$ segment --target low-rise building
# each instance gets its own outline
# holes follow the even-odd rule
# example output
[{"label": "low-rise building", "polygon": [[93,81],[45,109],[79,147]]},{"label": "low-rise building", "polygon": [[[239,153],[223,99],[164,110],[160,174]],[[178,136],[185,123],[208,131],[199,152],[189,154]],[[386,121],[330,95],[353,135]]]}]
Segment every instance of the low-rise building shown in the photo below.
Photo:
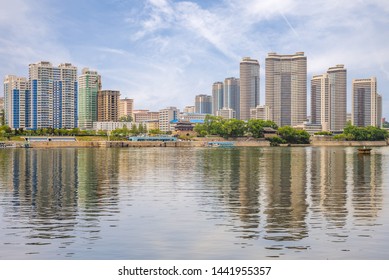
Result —
[{"label": "low-rise building", "polygon": [[133,124],[136,124],[137,126],[139,125],[133,122],[94,122],[93,125],[93,129],[97,131],[99,130],[108,131],[112,131],[119,128],[121,129],[122,128],[125,126],[129,129],[131,129]]}]

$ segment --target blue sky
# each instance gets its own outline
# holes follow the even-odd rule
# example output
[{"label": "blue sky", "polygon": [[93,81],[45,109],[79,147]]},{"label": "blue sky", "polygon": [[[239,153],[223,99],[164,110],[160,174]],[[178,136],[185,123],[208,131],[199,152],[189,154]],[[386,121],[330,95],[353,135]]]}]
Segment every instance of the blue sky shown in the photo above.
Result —
[{"label": "blue sky", "polygon": [[258,59],[261,65],[261,103],[265,104],[265,92],[264,61],[268,52],[287,54],[304,51],[308,58],[308,82],[313,75],[326,72],[328,68],[337,64],[344,64],[348,71],[349,109],[351,104],[351,82],[353,78],[368,78],[376,75],[378,82],[378,90],[384,97],[384,117],[389,104],[389,2],[385,0],[314,0],[224,0],[208,1],[138,0],[66,0],[0,0],[0,75],[14,74],[28,77],[28,64],[43,60],[51,62],[56,65],[63,62],[70,62],[78,67],[80,73],[83,66],[96,70],[102,75],[103,88],[120,90],[123,97],[135,98],[135,109],[158,110],[167,106],[176,106],[182,109],[185,105],[193,105],[195,94],[210,94],[212,83],[232,76],[239,77],[239,62],[242,57],[249,56]]}]

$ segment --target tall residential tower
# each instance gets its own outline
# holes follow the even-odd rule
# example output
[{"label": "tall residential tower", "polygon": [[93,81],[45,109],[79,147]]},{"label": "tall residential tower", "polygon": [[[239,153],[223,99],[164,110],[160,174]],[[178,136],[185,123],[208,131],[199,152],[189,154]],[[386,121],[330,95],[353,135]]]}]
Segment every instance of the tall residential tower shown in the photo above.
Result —
[{"label": "tall residential tower", "polygon": [[252,59],[249,57],[244,57],[240,63],[240,110],[239,114],[241,120],[246,120],[250,119],[250,109],[256,108],[256,107],[260,102],[260,77],[259,79],[260,66],[258,60]]},{"label": "tall residential tower", "polygon": [[195,98],[195,113],[204,114],[212,114],[212,96],[208,95],[200,94],[202,95],[196,95]]},{"label": "tall residential tower", "polygon": [[28,89],[28,82],[27,78],[10,75],[5,77],[4,84],[4,112],[5,122],[10,128],[14,129],[25,128],[29,127],[29,121],[30,112],[29,108],[30,104],[29,96],[30,98],[30,93]]},{"label": "tall residential tower", "polygon": [[85,67],[78,79],[79,92],[78,109],[78,126],[82,129],[93,129],[93,122],[97,122],[97,97],[98,93],[101,89],[101,77],[96,71],[92,71]]},{"label": "tall residential tower", "polygon": [[329,68],[326,74],[313,76],[311,83],[311,115],[313,124],[322,124],[322,131],[341,131],[346,126],[347,114],[347,71],[344,67],[344,65],[337,65],[334,67]]},{"label": "tall residential tower", "polygon": [[69,63],[62,64],[54,68],[50,62],[41,61],[37,63],[29,65],[29,85],[31,92],[30,108],[31,112],[31,118],[30,127],[35,130],[41,128],[72,128],[77,127],[77,101],[78,95],[77,68]]},{"label": "tall residential tower", "polygon": [[212,86],[212,114],[216,116],[218,110],[222,109],[223,107],[224,99],[223,101],[224,94],[223,83],[221,82],[215,82]]},{"label": "tall residential tower", "polygon": [[240,119],[240,83],[239,79],[232,77],[228,78],[226,78],[224,82],[224,106],[222,107],[233,109],[231,110],[235,111],[235,115],[236,119]]},{"label": "tall residential tower", "polygon": [[382,109],[382,97],[377,92],[377,81],[375,77],[373,77],[369,79],[354,79],[352,82],[352,92],[353,96],[352,103],[352,119],[353,125],[361,127],[370,126],[381,127]]},{"label": "tall residential tower", "polygon": [[286,126],[284,125],[294,126],[303,123],[307,118],[307,59],[303,52],[297,52],[296,54],[290,55],[280,55],[276,53],[269,53],[266,59],[266,105],[269,106],[272,114],[271,119],[279,126]]}]

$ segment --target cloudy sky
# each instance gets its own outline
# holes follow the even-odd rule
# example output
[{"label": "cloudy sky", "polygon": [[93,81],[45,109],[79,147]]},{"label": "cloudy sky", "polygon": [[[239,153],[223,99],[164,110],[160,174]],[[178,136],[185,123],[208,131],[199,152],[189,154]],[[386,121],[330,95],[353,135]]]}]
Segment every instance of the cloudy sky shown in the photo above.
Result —
[{"label": "cloudy sky", "polygon": [[[389,103],[389,0],[218,0],[212,1],[142,0],[0,0],[0,75],[14,74],[21,76],[28,76],[28,64],[43,60],[51,62],[56,65],[63,62],[69,62],[77,66],[80,72],[84,66],[96,70],[102,75],[103,89],[119,89],[123,97],[135,98],[135,108],[156,110],[169,106],[183,107],[194,103],[194,97],[198,94],[210,94],[212,83],[232,76],[239,77],[239,62],[244,55],[258,59],[261,65],[261,104],[265,103],[264,59],[269,51],[287,55],[303,50],[308,58],[308,82],[314,74],[324,73],[328,68],[337,64],[344,64],[348,71],[348,89],[350,97],[352,79],[376,76],[378,80],[378,90],[383,96],[385,117]],[[352,102],[349,97],[349,109]]]}]

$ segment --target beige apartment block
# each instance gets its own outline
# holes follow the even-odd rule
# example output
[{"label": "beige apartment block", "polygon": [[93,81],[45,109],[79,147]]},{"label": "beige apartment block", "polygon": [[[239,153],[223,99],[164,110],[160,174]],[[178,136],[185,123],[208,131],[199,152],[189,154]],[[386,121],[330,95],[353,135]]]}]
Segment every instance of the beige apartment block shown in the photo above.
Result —
[{"label": "beige apartment block", "polygon": [[129,116],[133,118],[134,105],[134,101],[133,99],[125,98],[119,100],[119,118]]},{"label": "beige apartment block", "polygon": [[148,110],[134,110],[133,113],[134,120],[133,121],[137,123],[142,123],[147,121],[158,120],[159,120],[159,112],[151,112]]},{"label": "beige apartment block", "polygon": [[346,125],[347,117],[347,71],[344,67],[344,65],[339,64],[334,67],[330,67],[325,74],[312,76],[311,85],[311,120],[312,124],[321,124],[323,131],[342,131]]},{"label": "beige apartment block", "polygon": [[377,93],[377,81],[376,77],[365,79],[353,79],[352,84],[352,119],[353,125],[361,127],[371,126],[381,127],[382,111],[382,96]]},{"label": "beige apartment block", "polygon": [[265,105],[258,105],[256,108],[252,109],[251,110],[251,119],[268,120],[270,120],[271,116],[271,110],[269,106]]},{"label": "beige apartment block", "polygon": [[119,106],[120,91],[112,90],[102,90],[98,92],[97,101],[98,114],[97,121],[100,122],[110,122],[108,121],[116,122],[118,121],[119,111],[119,109],[118,104]]}]

